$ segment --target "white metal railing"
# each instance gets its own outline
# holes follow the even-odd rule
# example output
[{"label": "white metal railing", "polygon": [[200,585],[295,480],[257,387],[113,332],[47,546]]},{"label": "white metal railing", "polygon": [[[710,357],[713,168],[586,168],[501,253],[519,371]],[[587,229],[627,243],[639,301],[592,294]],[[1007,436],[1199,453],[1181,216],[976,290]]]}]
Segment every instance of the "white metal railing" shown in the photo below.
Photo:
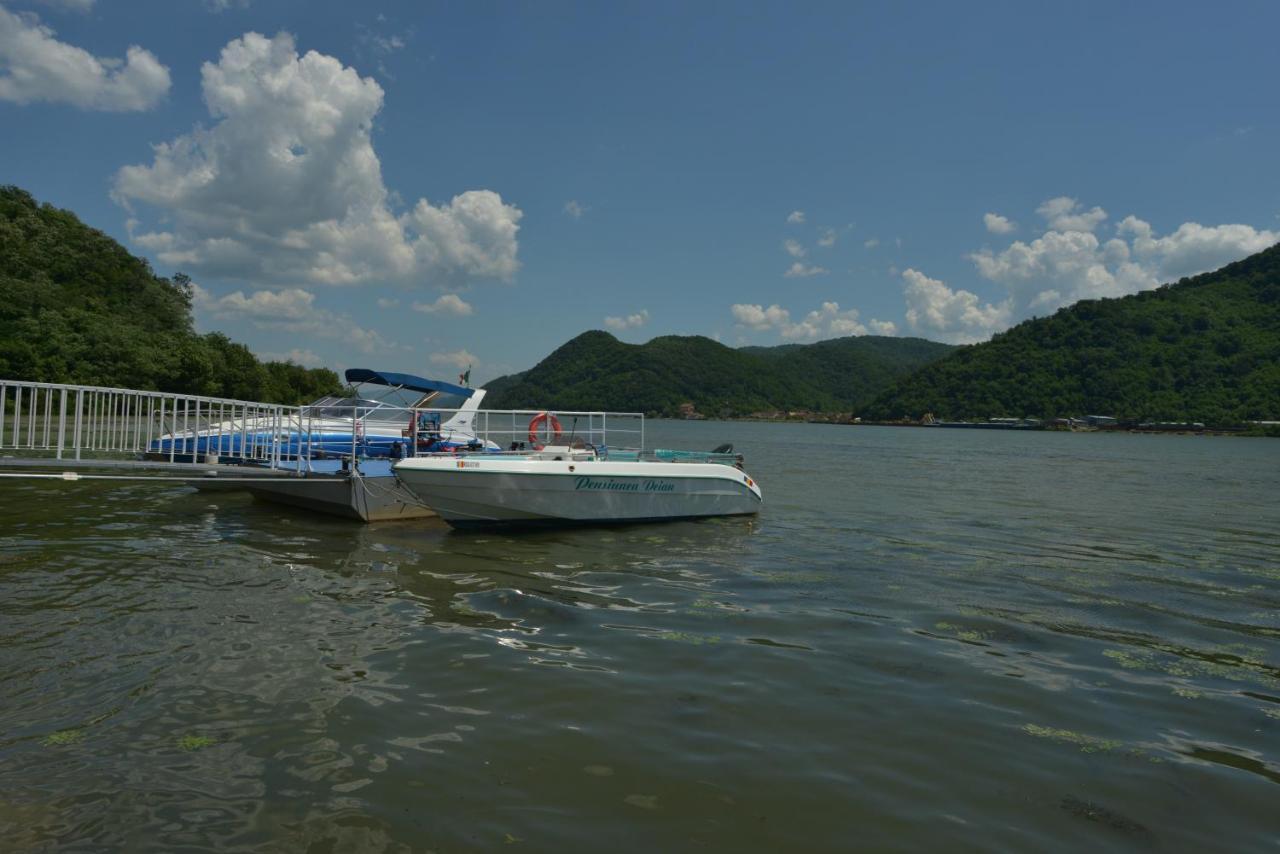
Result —
[{"label": "white metal railing", "polygon": [[265,439],[267,435],[276,436],[287,421],[286,406],[195,395],[81,385],[43,383],[0,379],[0,450],[52,456],[56,459],[100,459],[147,454],[173,462],[198,461],[196,457],[223,452],[263,463],[279,459],[279,442]]},{"label": "white metal railing", "polygon": [[468,422],[463,410],[441,415],[441,423],[446,424],[452,419],[457,426],[454,433],[473,433],[478,440],[498,446],[500,450],[517,452],[554,444],[587,444],[599,448],[608,446],[638,450],[644,448],[644,416],[640,413],[613,413],[600,411],[540,410],[476,410]]}]

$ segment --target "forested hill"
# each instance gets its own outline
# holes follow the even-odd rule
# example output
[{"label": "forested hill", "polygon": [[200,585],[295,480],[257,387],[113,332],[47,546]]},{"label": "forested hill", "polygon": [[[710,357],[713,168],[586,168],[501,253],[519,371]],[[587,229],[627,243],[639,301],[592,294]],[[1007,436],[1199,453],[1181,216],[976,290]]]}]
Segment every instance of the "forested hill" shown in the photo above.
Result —
[{"label": "forested hill", "polygon": [[625,344],[604,331],[589,331],[567,342],[531,370],[487,383],[490,394],[485,403],[496,408],[543,408],[630,411],[676,415],[683,403],[692,403],[698,412],[713,416],[739,415],[768,410],[850,411],[866,403],[897,379],[952,350],[951,346],[913,338],[850,337],[806,345],[734,349],[702,336],[663,336],[642,345]]},{"label": "forested hill", "polygon": [[342,388],[336,373],[326,369],[306,369],[291,363],[260,362],[247,348],[218,333],[199,335],[193,331],[189,286],[184,276],[168,279],[155,275],[146,260],[135,257],[105,234],[82,223],[73,213],[37,203],[29,193],[12,186],[0,188],[0,378],[112,386],[285,403],[303,402]]},{"label": "forested hill", "polygon": [[878,419],[919,418],[928,411],[943,419],[985,419],[991,417],[1110,415],[1132,420],[1199,421],[1209,425],[1280,419],[1280,245],[1218,270],[1133,296],[1079,302],[1051,316],[1022,323],[985,343],[964,347],[910,376],[879,396],[861,415]]}]

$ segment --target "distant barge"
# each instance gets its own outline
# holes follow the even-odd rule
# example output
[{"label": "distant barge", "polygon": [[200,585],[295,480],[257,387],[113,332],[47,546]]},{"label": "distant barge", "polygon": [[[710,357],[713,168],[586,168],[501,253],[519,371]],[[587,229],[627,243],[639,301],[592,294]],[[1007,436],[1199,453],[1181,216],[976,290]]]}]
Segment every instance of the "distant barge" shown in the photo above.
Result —
[{"label": "distant barge", "polygon": [[1013,430],[1041,430],[1046,428],[1041,421],[1035,419],[993,418],[983,422],[951,421],[926,421],[922,426],[932,427],[966,429]]}]

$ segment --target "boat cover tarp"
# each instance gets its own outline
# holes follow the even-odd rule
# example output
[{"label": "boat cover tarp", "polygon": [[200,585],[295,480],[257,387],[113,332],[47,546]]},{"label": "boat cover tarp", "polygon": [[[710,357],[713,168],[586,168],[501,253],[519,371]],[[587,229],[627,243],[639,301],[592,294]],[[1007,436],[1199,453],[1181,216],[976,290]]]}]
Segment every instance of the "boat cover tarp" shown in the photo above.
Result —
[{"label": "boat cover tarp", "polygon": [[468,398],[474,393],[474,389],[441,381],[428,379],[408,374],[378,371],[361,368],[348,368],[344,374],[348,383],[370,383],[403,388],[424,393],[435,392],[445,392]]}]

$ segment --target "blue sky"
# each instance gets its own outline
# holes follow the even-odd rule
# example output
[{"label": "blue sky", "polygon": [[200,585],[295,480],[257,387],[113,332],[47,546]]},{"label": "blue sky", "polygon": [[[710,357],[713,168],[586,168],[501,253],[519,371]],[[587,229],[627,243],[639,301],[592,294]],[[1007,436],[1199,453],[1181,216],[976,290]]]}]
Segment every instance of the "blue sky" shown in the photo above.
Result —
[{"label": "blue sky", "polygon": [[470,362],[477,380],[528,367],[581,330],[607,327],[629,342],[671,333],[712,335],[728,345],[802,342],[868,332],[971,342],[1084,297],[1122,295],[1223,264],[1280,241],[1280,51],[1274,50],[1280,7],[1271,2],[1204,4],[484,3],[122,2],[118,0],[0,1],[0,182],[17,184],[111,234],[166,275],[183,270],[196,280],[198,327],[221,330],[263,355],[340,368],[360,365],[449,377]]}]

